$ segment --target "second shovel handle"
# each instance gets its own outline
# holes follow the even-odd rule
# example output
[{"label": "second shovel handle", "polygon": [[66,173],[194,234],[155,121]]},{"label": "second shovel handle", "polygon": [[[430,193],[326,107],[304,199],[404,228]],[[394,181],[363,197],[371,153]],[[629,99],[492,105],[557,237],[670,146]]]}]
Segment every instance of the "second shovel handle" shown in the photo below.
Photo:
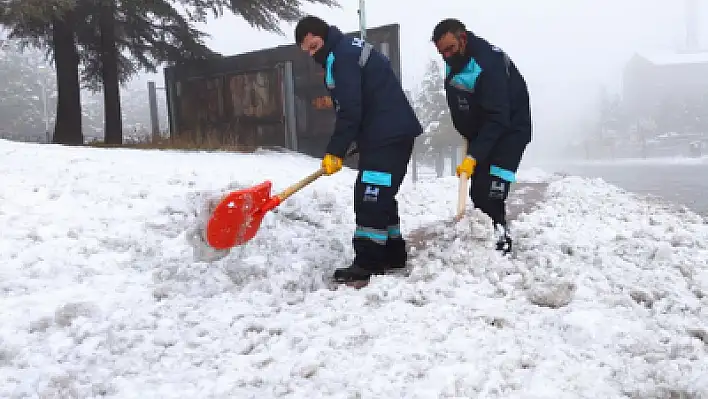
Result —
[{"label": "second shovel handle", "polygon": [[461,173],[459,178],[458,191],[458,196],[456,217],[458,220],[461,219],[465,211],[469,179],[466,173]]}]

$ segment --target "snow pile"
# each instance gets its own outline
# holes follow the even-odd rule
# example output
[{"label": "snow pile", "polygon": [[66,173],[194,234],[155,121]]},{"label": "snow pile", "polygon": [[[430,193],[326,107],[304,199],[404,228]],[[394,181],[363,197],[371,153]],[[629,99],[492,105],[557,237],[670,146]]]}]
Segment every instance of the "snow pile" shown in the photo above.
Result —
[{"label": "snow pile", "polygon": [[489,221],[472,209],[469,218],[451,226],[456,200],[456,178],[404,183],[399,200],[405,235],[425,238],[412,249],[413,272],[410,277],[377,277],[364,290],[328,289],[324,279],[351,259],[353,170],[319,179],[266,216],[255,239],[214,262],[197,262],[187,238],[207,200],[224,189],[250,186],[272,178],[276,193],[318,168],[318,161],[299,155],[263,152],[250,155],[79,149],[0,142],[0,227],[0,397],[232,398],[237,397],[483,397],[488,398],[623,397],[708,397],[708,225],[693,213],[676,213],[637,199],[601,181],[552,176],[542,204],[519,217],[513,226],[518,248],[515,259],[502,259],[494,252]]},{"label": "snow pile", "polygon": [[549,173],[537,167],[525,168],[522,167],[517,175],[517,182],[522,183],[542,183],[551,181],[556,179],[560,175]]}]

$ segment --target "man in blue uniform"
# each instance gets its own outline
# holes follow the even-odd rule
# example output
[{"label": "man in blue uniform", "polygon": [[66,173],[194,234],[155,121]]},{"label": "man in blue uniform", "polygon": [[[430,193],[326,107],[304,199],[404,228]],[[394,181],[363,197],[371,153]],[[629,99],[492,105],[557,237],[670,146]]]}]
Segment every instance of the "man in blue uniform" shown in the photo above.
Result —
[{"label": "man in blue uniform", "polygon": [[463,23],[455,19],[444,19],[433,29],[432,41],[446,62],[445,91],[454,127],[468,141],[466,156],[457,168],[457,175],[464,173],[472,179],[470,195],[475,207],[487,214],[492,219],[498,238],[496,249],[505,254],[511,252],[512,241],[509,235],[506,219],[505,202],[527,145],[531,141],[532,129],[529,95],[526,83],[515,65],[502,50],[467,30]]},{"label": "man in blue uniform", "polygon": [[406,244],[400,232],[400,220],[395,197],[404,178],[412,152],[415,138],[422,133],[422,128],[387,58],[369,44],[357,38],[346,37],[339,29],[314,16],[308,16],[299,21],[295,29],[296,44],[325,69],[325,83],[335,106],[336,124],[321,164],[328,176],[342,169],[343,159],[351,144],[355,143],[359,151],[358,174],[354,190],[354,209],[356,216],[356,228],[352,241],[356,256],[351,266],[336,270],[333,279],[342,282],[368,280],[372,274],[382,274],[391,269],[404,267],[407,259]]}]

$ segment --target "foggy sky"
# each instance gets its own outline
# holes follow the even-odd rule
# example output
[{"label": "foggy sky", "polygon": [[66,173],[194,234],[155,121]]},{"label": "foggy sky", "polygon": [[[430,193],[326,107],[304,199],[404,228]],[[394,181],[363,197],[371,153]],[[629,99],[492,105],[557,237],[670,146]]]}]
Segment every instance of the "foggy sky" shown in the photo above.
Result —
[{"label": "foggy sky", "polygon": [[[506,50],[519,67],[530,87],[535,133],[535,152],[542,151],[560,138],[572,138],[574,128],[581,120],[593,119],[601,84],[611,92],[620,91],[622,67],[635,51],[650,52],[677,52],[685,43],[684,0],[505,0],[485,1],[441,0],[430,1],[412,0],[369,0],[366,4],[367,27],[400,23],[403,84],[406,89],[413,89],[422,76],[428,58],[440,59],[429,39],[434,25],[443,18],[452,17],[460,19],[474,32]],[[213,36],[207,42],[213,49],[227,55],[292,43],[294,25],[281,23],[285,36],[255,30],[237,16],[228,15],[201,27]],[[304,9],[338,26],[344,31],[358,31],[357,0],[340,0],[341,9],[331,9],[320,6],[306,5]],[[701,20],[708,19],[708,1],[702,0]],[[708,47],[708,27],[700,33],[702,46]]]}]

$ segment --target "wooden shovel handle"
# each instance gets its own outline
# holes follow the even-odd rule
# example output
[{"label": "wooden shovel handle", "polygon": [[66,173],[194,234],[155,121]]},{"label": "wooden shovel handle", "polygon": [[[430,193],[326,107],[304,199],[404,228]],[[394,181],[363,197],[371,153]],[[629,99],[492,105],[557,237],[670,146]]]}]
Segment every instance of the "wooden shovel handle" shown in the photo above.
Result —
[{"label": "wooden shovel handle", "polygon": [[456,220],[461,220],[463,216],[465,211],[469,179],[466,173],[461,173],[459,178],[458,191],[457,211],[456,216]]},{"label": "wooden shovel handle", "polygon": [[[455,218],[457,221],[461,220],[464,215],[466,205],[469,177],[466,173],[461,173],[459,177],[458,192],[457,210]],[[469,146],[469,143],[467,139],[465,139],[465,154],[467,151],[467,146]]]},{"label": "wooden shovel handle", "polygon": [[[322,166],[320,169],[282,191],[281,193],[276,196],[279,200],[278,203],[283,201],[295,193],[316,180],[325,174],[325,170]],[[353,155],[359,153],[359,149],[355,147],[348,152],[345,156],[346,159]]]},{"label": "wooden shovel handle", "polygon": [[290,186],[277,195],[282,203],[283,201],[295,193],[325,174],[324,168],[320,168],[320,169],[301,180]]}]

